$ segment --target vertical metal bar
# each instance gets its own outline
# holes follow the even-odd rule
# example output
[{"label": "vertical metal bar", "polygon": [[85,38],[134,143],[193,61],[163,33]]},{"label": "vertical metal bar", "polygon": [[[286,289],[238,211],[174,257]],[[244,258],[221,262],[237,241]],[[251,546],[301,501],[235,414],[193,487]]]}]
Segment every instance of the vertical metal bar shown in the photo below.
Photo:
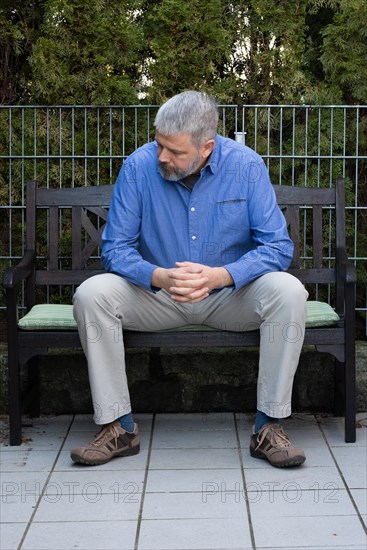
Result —
[{"label": "vertical metal bar", "polygon": [[254,149],[256,152],[257,146],[257,130],[258,112],[258,108],[256,105],[255,109],[255,113],[254,128]]},{"label": "vertical metal bar", "polygon": [[34,158],[33,163],[34,167],[33,171],[34,173],[33,178],[37,183],[37,167],[38,169],[36,156],[37,154],[37,131],[38,113],[38,109],[39,108],[35,107],[33,113],[34,113],[33,120],[33,150]]},{"label": "vertical metal bar", "polygon": [[333,187],[333,129],[334,113],[334,109],[332,106],[330,109],[330,164],[329,183],[329,187]]},{"label": "vertical metal bar", "polygon": [[149,144],[150,140],[150,110],[148,106],[146,110],[146,114],[147,132],[147,141]]},{"label": "vertical metal bar", "polygon": [[[332,187],[334,185],[333,178],[333,147],[334,125],[334,111],[331,107],[327,107],[324,109],[326,113],[329,113],[329,160],[329,187]],[[327,247],[329,260],[328,261],[328,267],[331,267],[331,243],[332,221],[332,213],[330,208],[328,214],[329,227],[328,230],[328,245]],[[327,287],[328,298],[327,296],[328,301],[330,301],[330,290],[331,292],[330,284],[328,284]]]},{"label": "vertical metal bar", "polygon": [[47,154],[46,163],[46,184],[48,189],[49,187],[49,183],[50,165],[50,161],[49,157],[50,153],[49,144],[50,146],[49,139],[49,109],[47,106],[46,111],[46,156]]},{"label": "vertical metal bar", "polygon": [[357,238],[358,230],[357,232],[358,222],[358,204],[359,188],[358,184],[359,162],[359,119],[360,111],[358,105],[356,108],[356,136],[355,155],[356,159],[355,172],[355,185],[354,208],[355,206],[354,215],[354,257],[357,257]]},{"label": "vertical metal bar", "polygon": [[279,180],[278,182],[280,186],[282,183],[282,163],[283,143],[283,108],[281,105],[280,110],[280,119],[279,140]]},{"label": "vertical metal bar", "polygon": [[37,111],[38,111],[37,107],[34,107],[34,114],[33,135],[33,148],[34,162],[33,179],[37,181],[37,162],[36,158],[37,150]]},{"label": "vertical metal bar", "polygon": [[243,105],[242,110],[242,123],[243,141],[244,145],[246,145],[246,132],[247,134],[246,125],[246,121],[245,117],[246,111],[245,113],[245,108]]},{"label": "vertical metal bar", "polygon": [[[305,152],[304,175],[304,186],[307,187],[308,183],[308,139],[309,117],[308,119],[309,112],[308,107],[304,107],[305,111],[305,143],[304,145],[305,149],[304,154]],[[307,223],[308,213],[307,209],[304,209],[304,227],[303,234],[304,232],[303,239],[303,256],[306,257],[307,245]],[[311,216],[311,211],[310,214]]]},{"label": "vertical metal bar", "polygon": [[113,142],[112,123],[112,109],[110,106],[109,113],[109,138],[110,146],[109,150],[110,154],[109,165],[110,166],[109,171],[109,179],[110,183],[112,181],[113,169],[112,161],[113,149]]},{"label": "vertical metal bar", "polygon": [[88,151],[88,143],[87,138],[88,134],[87,115],[88,117],[87,109],[88,108],[84,107],[84,185],[87,186],[88,182],[87,172],[88,170],[88,161],[87,157]]},{"label": "vertical metal bar", "polygon": [[[61,107],[58,108],[59,130],[59,187],[62,188],[62,126],[63,120],[62,115],[62,111]],[[58,216],[59,230],[59,238],[61,242],[62,236],[62,213],[60,210],[60,215]],[[62,258],[58,258],[57,265],[60,270],[62,266]],[[62,291],[62,286],[60,283],[59,288],[59,301],[61,301]],[[50,226],[51,224],[51,218],[50,220]]]},{"label": "vertical metal bar", "polygon": [[270,128],[271,110],[269,106],[267,109],[267,166],[268,172],[270,169]]},{"label": "vertical metal bar", "polygon": [[72,152],[71,150],[72,158],[71,160],[72,164],[72,187],[76,186],[75,185],[75,125],[75,111],[74,107],[72,107],[71,112],[72,136],[71,134],[72,148]]},{"label": "vertical metal bar", "polygon": [[[307,160],[308,146],[307,141],[308,119],[308,110],[304,106],[305,112],[305,130],[304,153],[305,158],[304,161],[304,186],[307,187]],[[303,208],[303,242],[302,257],[306,258],[307,247],[306,243],[307,241],[307,224],[308,212],[306,208]],[[304,267],[306,267],[307,259],[304,260]],[[301,119],[302,121],[302,116]]]},{"label": "vertical metal bar", "polygon": [[295,150],[295,107],[293,107],[292,110],[292,182],[293,186],[295,182],[295,164],[294,160]]},{"label": "vertical metal bar", "polygon": [[305,153],[304,174],[304,186],[307,187],[308,167],[308,113],[308,108],[304,106],[305,112]]},{"label": "vertical metal bar", "polygon": [[[22,142],[21,146],[22,156],[21,179],[22,188],[21,193],[21,203],[24,208],[25,202],[24,192],[25,172],[25,158],[24,160],[25,154],[25,115],[24,108],[21,108],[21,138]],[[22,223],[22,246],[21,248],[23,256],[24,252],[24,239],[25,217],[25,212],[23,207],[22,210],[22,217],[21,215]]]},{"label": "vertical metal bar", "polygon": [[317,187],[320,187],[320,183],[321,163],[321,113],[321,109],[322,108],[318,107],[318,139],[317,152],[318,158],[317,179]]},{"label": "vertical metal bar", "polygon": [[[345,174],[346,174],[346,124],[346,109],[344,106],[343,113],[343,151],[342,170],[342,176],[346,182]],[[355,226],[355,233],[357,232],[357,228]]]},{"label": "vertical metal bar", "polygon": [[62,141],[63,132],[62,123],[63,125],[62,110],[60,106],[59,109],[59,157],[60,155],[59,162],[59,186],[61,189],[62,185],[62,153],[63,139]]},{"label": "vertical metal bar", "polygon": [[[334,180],[333,169],[333,162],[334,158],[333,149],[334,125],[334,110],[333,106],[330,110],[330,187],[334,186],[333,178]],[[329,224],[328,247],[328,255],[329,257],[328,266],[330,269],[332,260],[331,261],[332,252],[331,248],[332,242],[331,244],[332,230],[332,212],[329,208]],[[328,303],[330,303],[331,295],[331,286],[332,285],[328,284]]]},{"label": "vertical metal bar", "polygon": [[243,144],[246,145],[246,137],[247,129],[246,127],[247,123],[246,116],[246,111],[247,107],[243,105],[242,104],[241,111],[241,115],[238,114],[237,116],[238,122],[240,117],[241,119],[239,123],[240,125],[243,137]]},{"label": "vertical metal bar", "polygon": [[[21,255],[24,256],[25,240],[25,195],[24,191],[25,181],[25,143],[25,110],[23,106],[21,109],[21,154],[22,158],[21,163],[21,207],[22,205],[21,214],[21,218],[22,222],[21,224],[22,228],[21,233]],[[21,289],[21,303],[25,305],[25,286],[23,282]]]},{"label": "vertical metal bar", "polygon": [[123,106],[122,111],[122,154],[124,158],[125,156],[125,109]]},{"label": "vertical metal bar", "polygon": [[138,131],[137,116],[137,109],[135,106],[134,111],[134,125],[135,143],[135,150],[138,146],[138,138],[137,133],[138,135],[137,129]]},{"label": "vertical metal bar", "polygon": [[346,170],[346,125],[347,111],[345,107],[344,106],[343,113],[343,155],[342,165],[343,167],[342,172],[342,176],[345,180]]},{"label": "vertical metal bar", "polygon": [[9,118],[8,116],[9,123],[8,134],[9,144],[9,255],[11,259],[13,255],[12,246],[12,222],[13,218],[12,205],[12,157],[11,159],[12,153],[12,123],[13,125],[12,116],[12,107],[9,107]]},{"label": "vertical metal bar", "polygon": [[100,109],[101,108],[97,107],[97,155],[97,173],[96,184],[99,185],[100,162]]},{"label": "vertical metal bar", "polygon": [[[46,111],[46,185],[48,189],[49,187],[49,171],[50,173],[49,167],[50,169],[49,162],[49,109],[47,106]],[[50,287],[47,285],[46,289],[47,303],[49,303],[50,299]],[[47,213],[47,227],[49,227],[49,213]]]}]

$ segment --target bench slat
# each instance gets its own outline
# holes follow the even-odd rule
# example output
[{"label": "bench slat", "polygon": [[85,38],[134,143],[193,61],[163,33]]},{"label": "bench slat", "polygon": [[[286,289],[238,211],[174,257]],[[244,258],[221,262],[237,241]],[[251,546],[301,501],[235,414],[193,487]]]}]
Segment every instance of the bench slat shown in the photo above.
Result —
[{"label": "bench slat", "polygon": [[283,185],[273,185],[276,195],[278,204],[282,206],[285,205],[324,205],[335,204],[336,200],[336,193],[334,188],[320,188],[298,187]]},{"label": "bench slat", "polygon": [[313,262],[314,268],[322,268],[322,253],[323,245],[322,222],[322,205],[314,205],[313,210],[312,223],[313,245]]},{"label": "bench slat", "polygon": [[111,198],[114,185],[104,185],[100,186],[92,186],[68,189],[64,188],[52,189],[47,189],[37,188],[37,199],[36,204],[41,207],[56,206],[62,207],[73,206],[82,206],[80,207],[93,206],[99,207],[109,205]]},{"label": "bench slat", "polygon": [[58,247],[59,239],[59,229],[58,225],[59,221],[59,211],[57,207],[51,207],[49,210],[49,219],[48,250],[49,254],[48,263],[48,268],[52,270],[57,270],[59,266],[59,245]]}]

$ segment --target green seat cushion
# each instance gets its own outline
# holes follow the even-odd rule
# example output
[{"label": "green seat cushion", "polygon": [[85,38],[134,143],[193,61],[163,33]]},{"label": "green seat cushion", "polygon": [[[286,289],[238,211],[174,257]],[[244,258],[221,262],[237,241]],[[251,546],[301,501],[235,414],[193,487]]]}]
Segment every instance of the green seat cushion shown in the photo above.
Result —
[{"label": "green seat cushion", "polygon": [[[19,327],[24,330],[76,330],[77,326],[72,313],[73,305],[46,304],[35,305],[24,317],[19,320]],[[339,321],[339,316],[329,304],[317,301],[307,301],[306,327],[309,328],[331,326],[335,324]],[[187,325],[189,326],[180,327],[171,330],[182,330],[186,331],[195,330],[215,330],[201,325]]]},{"label": "green seat cushion", "polygon": [[21,329],[28,330],[77,330],[77,325],[73,315],[73,305],[55,304],[40,304],[32,307],[30,311],[23,317],[19,320],[18,324]]},{"label": "green seat cushion", "polygon": [[311,328],[331,326],[335,325],[340,319],[339,315],[335,311],[331,306],[327,303],[316,301],[308,301],[306,304],[306,328]]}]

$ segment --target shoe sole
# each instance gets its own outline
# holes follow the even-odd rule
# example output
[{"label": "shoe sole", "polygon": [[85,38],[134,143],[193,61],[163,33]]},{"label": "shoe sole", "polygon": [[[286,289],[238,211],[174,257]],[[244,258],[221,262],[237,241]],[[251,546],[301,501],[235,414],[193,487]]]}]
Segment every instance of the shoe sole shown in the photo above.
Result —
[{"label": "shoe sole", "polygon": [[88,460],[84,458],[77,454],[71,453],[71,458],[73,462],[85,465],[94,466],[102,465],[107,463],[114,458],[132,456],[138,454],[140,450],[140,444],[115,454],[110,457],[103,460]]},{"label": "shoe sole", "polygon": [[263,452],[254,450],[250,446],[250,454],[253,458],[264,459],[262,460],[267,460],[272,466],[281,468],[288,467],[298,466],[302,465],[305,461],[306,460],[304,456],[296,456],[291,459],[282,462],[276,463],[270,461],[269,459]]}]

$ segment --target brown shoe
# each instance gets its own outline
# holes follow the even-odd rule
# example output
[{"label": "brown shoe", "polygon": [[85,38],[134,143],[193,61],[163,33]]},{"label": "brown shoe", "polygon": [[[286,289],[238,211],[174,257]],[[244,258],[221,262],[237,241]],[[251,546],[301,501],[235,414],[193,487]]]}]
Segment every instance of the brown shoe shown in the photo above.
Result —
[{"label": "brown shoe", "polygon": [[106,425],[99,433],[95,439],[85,446],[77,448],[71,451],[71,459],[75,462],[91,466],[104,464],[113,458],[118,457],[124,457],[138,454],[140,449],[140,439],[137,424],[134,424],[134,431],[131,433],[124,430],[118,421]]},{"label": "brown shoe", "polygon": [[291,444],[287,436],[280,425],[275,423],[267,423],[259,431],[251,436],[250,449],[251,456],[256,458],[267,459],[274,467],[283,467],[298,466],[304,463],[306,458],[304,452],[300,449],[294,448]]}]

